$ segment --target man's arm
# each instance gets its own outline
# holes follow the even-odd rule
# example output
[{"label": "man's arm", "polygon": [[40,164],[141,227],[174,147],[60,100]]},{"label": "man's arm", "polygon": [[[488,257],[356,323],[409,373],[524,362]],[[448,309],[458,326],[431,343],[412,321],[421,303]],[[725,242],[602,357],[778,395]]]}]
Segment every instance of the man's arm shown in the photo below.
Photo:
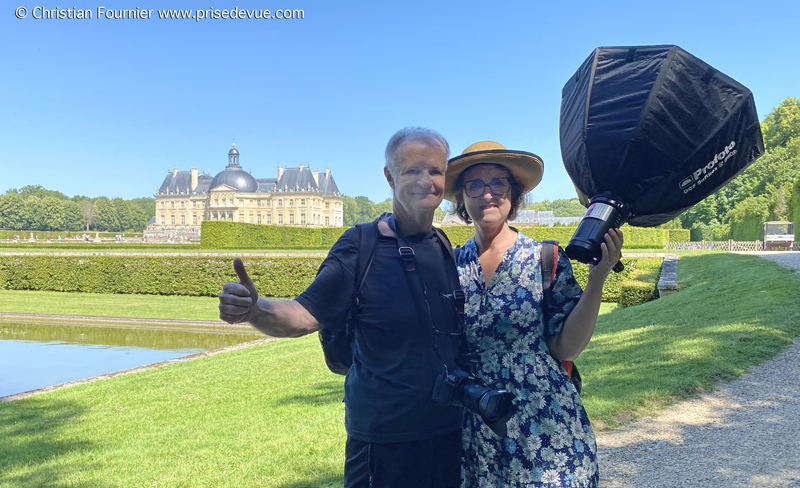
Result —
[{"label": "man's arm", "polygon": [[265,334],[275,337],[300,337],[319,330],[323,327],[312,314],[301,304],[293,300],[275,302],[260,298],[252,280],[249,276],[240,258],[235,258],[233,262],[234,269],[240,281],[225,284],[219,298],[220,319],[231,324],[247,322]]}]

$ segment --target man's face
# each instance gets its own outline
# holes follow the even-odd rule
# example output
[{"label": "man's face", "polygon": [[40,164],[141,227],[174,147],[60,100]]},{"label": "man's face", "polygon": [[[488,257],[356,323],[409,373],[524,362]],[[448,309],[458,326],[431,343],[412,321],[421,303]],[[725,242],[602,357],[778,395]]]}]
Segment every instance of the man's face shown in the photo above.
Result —
[{"label": "man's face", "polygon": [[443,148],[438,145],[431,145],[418,141],[412,141],[402,145],[399,150],[394,170],[394,177],[385,167],[385,173],[387,180],[394,191],[394,203],[409,212],[425,212],[438,207],[442,203],[445,180],[445,173],[447,161]]}]

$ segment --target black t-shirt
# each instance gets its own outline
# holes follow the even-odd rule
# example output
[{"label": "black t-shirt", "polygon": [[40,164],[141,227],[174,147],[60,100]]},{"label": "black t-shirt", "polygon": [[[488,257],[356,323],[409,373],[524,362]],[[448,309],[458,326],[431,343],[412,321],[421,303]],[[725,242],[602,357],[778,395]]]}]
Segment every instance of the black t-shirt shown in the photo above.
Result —
[{"label": "black t-shirt", "polygon": [[[346,429],[350,437],[367,442],[405,442],[435,437],[461,428],[462,411],[459,407],[436,405],[431,398],[434,381],[441,371],[442,362],[452,369],[459,344],[459,337],[433,333],[429,326],[420,323],[400,256],[396,238],[379,235],[375,250],[375,256],[359,295],[353,364],[345,380]],[[325,328],[343,327],[351,306],[358,247],[358,230],[353,228],[345,232],[333,247],[322,264],[315,280],[297,299]],[[447,259],[435,233],[431,232],[403,238],[415,251],[417,269],[424,283],[432,320],[435,328],[446,333],[458,332],[460,328],[452,299],[445,266],[454,266],[453,260]],[[440,360],[434,349],[434,334],[438,345]]]}]

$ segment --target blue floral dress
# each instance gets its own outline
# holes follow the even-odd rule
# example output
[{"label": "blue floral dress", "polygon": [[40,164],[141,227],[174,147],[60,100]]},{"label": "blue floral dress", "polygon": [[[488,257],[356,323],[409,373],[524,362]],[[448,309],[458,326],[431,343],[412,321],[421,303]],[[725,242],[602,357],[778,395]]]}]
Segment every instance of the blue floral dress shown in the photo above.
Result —
[{"label": "blue floral dress", "polygon": [[516,242],[506,253],[486,288],[474,240],[467,241],[460,254],[457,262],[461,285],[466,295],[465,316],[470,352],[480,353],[481,363],[476,374],[492,388],[508,390],[516,395],[514,416],[507,422],[508,435],[501,439],[475,414],[466,412],[463,433],[463,488],[484,487],[596,487],[599,480],[596,459],[596,442],[590,423],[580,398],[561,364],[549,354],[545,338],[560,331],[567,316],[579,301],[582,291],[574,277],[570,263],[562,250],[559,255],[547,324],[542,309],[541,244],[519,233]]}]

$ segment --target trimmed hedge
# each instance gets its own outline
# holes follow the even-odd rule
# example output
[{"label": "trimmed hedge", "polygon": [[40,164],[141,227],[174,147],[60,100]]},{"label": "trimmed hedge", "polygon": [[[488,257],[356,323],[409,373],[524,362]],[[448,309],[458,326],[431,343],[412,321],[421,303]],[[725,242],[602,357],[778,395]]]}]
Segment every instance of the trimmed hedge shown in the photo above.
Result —
[{"label": "trimmed hedge", "polygon": [[656,289],[655,283],[646,282],[635,280],[625,280],[621,285],[621,296],[619,302],[622,307],[626,307],[638,305],[653,300]]},{"label": "trimmed hedge", "polygon": [[343,227],[327,227],[317,228],[280,226],[218,221],[203,221],[201,229],[201,248],[208,249],[236,248],[240,249],[253,248],[294,249],[330,249],[347,228]]},{"label": "trimmed hedge", "polygon": [[[662,263],[662,258],[623,258],[622,261],[626,268],[620,273],[610,273],[603,287],[602,302],[622,303],[626,300],[629,288],[625,286],[632,281],[650,283],[653,292],[660,277],[660,271]],[[572,261],[573,273],[580,286],[585,289],[588,279],[588,265]],[[638,296],[639,291],[633,291],[633,294]],[[630,298],[629,301],[635,301],[635,298]]]},{"label": "trimmed hedge", "polygon": [[637,268],[631,272],[628,278],[621,283],[621,294],[619,302],[623,307],[627,307],[641,304],[654,299],[657,297],[657,284],[660,278],[662,260],[659,258],[646,258],[637,263]]},{"label": "trimmed hedge", "polygon": [[661,229],[664,233],[664,242],[686,242],[690,241],[690,229]]},{"label": "trimmed hedge", "polygon": [[[106,293],[202,296],[218,296],[224,283],[238,280],[232,268],[231,258],[207,256],[73,256],[0,256],[0,289]],[[323,257],[244,257],[243,261],[260,294],[267,296],[290,297],[299,295],[312,282]],[[611,273],[604,287],[602,300],[608,302],[619,302],[624,295],[622,284],[636,270],[652,260],[660,262],[660,258],[623,258],[626,270],[621,273]],[[588,275],[588,265],[573,262],[573,272],[580,285],[585,288]]]},{"label": "trimmed hedge", "polygon": [[[319,228],[278,226],[220,221],[206,221],[202,223],[201,238],[201,248],[210,249],[236,248],[240,249],[257,248],[288,249],[330,249],[346,228],[342,227],[331,227]],[[689,229],[669,229],[623,226],[625,241],[624,248],[631,249],[643,248],[654,249],[663,248],[663,242],[681,242],[689,240]],[[578,227],[520,227],[519,230],[525,235],[539,241],[558,240],[564,248]],[[474,234],[474,226],[446,226],[442,228],[454,246],[464,245]]]},{"label": "trimmed hedge", "polygon": [[[0,256],[0,289],[106,293],[205,296],[217,296],[225,283],[238,280],[232,268],[232,257],[181,256],[141,257],[135,256]],[[302,292],[312,281],[323,258],[305,257],[245,257],[243,261],[259,292],[266,296],[295,296]]]}]

